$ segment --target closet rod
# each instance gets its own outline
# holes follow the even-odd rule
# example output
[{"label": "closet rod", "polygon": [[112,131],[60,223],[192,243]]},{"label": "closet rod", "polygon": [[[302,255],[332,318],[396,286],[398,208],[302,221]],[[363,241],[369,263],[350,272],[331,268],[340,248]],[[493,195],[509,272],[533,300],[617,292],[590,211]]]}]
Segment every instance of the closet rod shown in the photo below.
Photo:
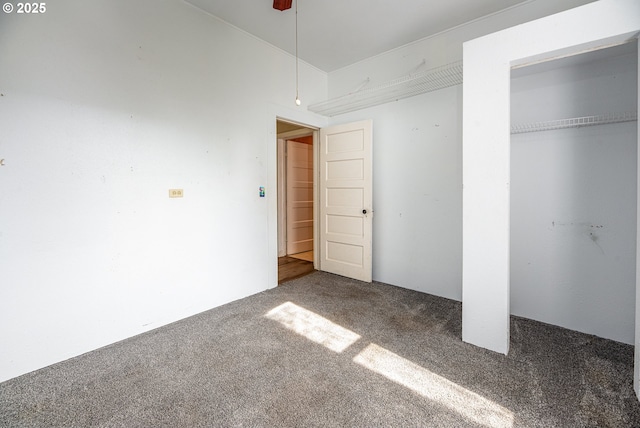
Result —
[{"label": "closet rod", "polygon": [[576,118],[563,119],[525,124],[511,126],[511,134],[515,134],[572,128],[627,122],[637,121],[637,112],[623,112],[621,113],[612,113],[601,115],[580,117]]}]

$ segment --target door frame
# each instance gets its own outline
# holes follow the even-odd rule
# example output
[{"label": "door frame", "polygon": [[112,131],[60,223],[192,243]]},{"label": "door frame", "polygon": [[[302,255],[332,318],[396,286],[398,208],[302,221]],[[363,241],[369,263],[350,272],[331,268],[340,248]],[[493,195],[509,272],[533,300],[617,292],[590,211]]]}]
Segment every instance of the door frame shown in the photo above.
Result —
[{"label": "door frame", "polygon": [[[266,106],[264,113],[265,130],[264,135],[264,147],[266,171],[266,175],[261,183],[256,183],[256,186],[265,185],[265,197],[260,201],[266,205],[261,208],[266,210],[266,227],[265,236],[267,273],[265,277],[264,289],[278,287],[278,237],[277,174],[277,121],[281,121],[296,124],[308,128],[316,130],[329,125],[329,118],[298,107],[288,107],[283,105],[271,103]],[[256,198],[258,198],[258,188],[256,187]],[[314,152],[314,159],[318,154]]]},{"label": "door frame", "polygon": [[[318,141],[319,130],[320,129],[278,118],[277,121],[292,123],[307,128],[281,133],[276,135],[277,152],[277,165],[278,177],[276,198],[277,200],[278,257],[281,257],[280,248],[280,244],[283,238],[286,246],[287,231],[286,228],[287,221],[286,198],[286,183],[287,177],[285,164],[286,152],[286,141],[297,138],[311,136],[313,137],[312,147],[313,154],[313,233],[314,269],[319,270],[318,246],[319,232],[319,228],[317,222],[319,218],[319,198],[318,187],[319,171],[318,166],[319,158]],[[281,148],[280,140],[285,141]]]},{"label": "door frame", "polygon": [[[267,213],[266,226],[267,263],[266,288],[278,287],[278,162],[277,149],[278,145],[277,122],[282,121],[313,130],[313,143],[315,147],[313,151],[314,181],[313,191],[314,203],[314,268],[322,271],[322,264],[320,260],[320,188],[320,154],[321,150],[320,137],[320,129],[330,126],[328,117],[320,116],[307,111],[289,109],[279,106],[271,105],[267,112],[268,130],[265,136],[266,166],[267,171],[266,178],[266,197],[264,201],[267,205],[266,209]],[[264,196],[262,188],[260,194]]]}]

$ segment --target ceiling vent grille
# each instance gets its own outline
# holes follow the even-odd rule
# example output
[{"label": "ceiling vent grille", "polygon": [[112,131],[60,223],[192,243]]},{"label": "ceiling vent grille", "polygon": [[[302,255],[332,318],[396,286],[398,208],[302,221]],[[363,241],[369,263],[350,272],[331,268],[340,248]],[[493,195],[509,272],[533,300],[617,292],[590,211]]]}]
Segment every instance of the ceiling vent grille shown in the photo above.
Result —
[{"label": "ceiling vent grille", "polygon": [[313,112],[326,116],[333,116],[382,104],[449,87],[462,84],[463,74],[462,62],[461,61],[427,70],[399,78],[377,86],[360,90],[347,95],[311,105],[307,108]]}]

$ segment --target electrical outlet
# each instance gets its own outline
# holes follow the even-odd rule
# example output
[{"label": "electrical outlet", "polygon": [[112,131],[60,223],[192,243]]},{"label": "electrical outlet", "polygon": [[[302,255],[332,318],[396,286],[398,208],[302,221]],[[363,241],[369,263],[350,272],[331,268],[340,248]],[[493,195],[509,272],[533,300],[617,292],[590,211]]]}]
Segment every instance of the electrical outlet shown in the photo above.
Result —
[{"label": "electrical outlet", "polygon": [[169,197],[172,198],[182,198],[183,196],[183,189],[169,189]]}]

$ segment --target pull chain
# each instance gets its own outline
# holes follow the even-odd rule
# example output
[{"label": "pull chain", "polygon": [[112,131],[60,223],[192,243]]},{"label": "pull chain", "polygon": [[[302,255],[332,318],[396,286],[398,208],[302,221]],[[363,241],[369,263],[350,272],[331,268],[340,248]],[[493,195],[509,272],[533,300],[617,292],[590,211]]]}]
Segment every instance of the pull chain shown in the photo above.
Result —
[{"label": "pull chain", "polygon": [[299,69],[298,46],[298,0],[294,0],[295,2],[295,46],[296,68],[296,97],[295,101],[296,105],[300,106],[301,102],[299,98]]}]

